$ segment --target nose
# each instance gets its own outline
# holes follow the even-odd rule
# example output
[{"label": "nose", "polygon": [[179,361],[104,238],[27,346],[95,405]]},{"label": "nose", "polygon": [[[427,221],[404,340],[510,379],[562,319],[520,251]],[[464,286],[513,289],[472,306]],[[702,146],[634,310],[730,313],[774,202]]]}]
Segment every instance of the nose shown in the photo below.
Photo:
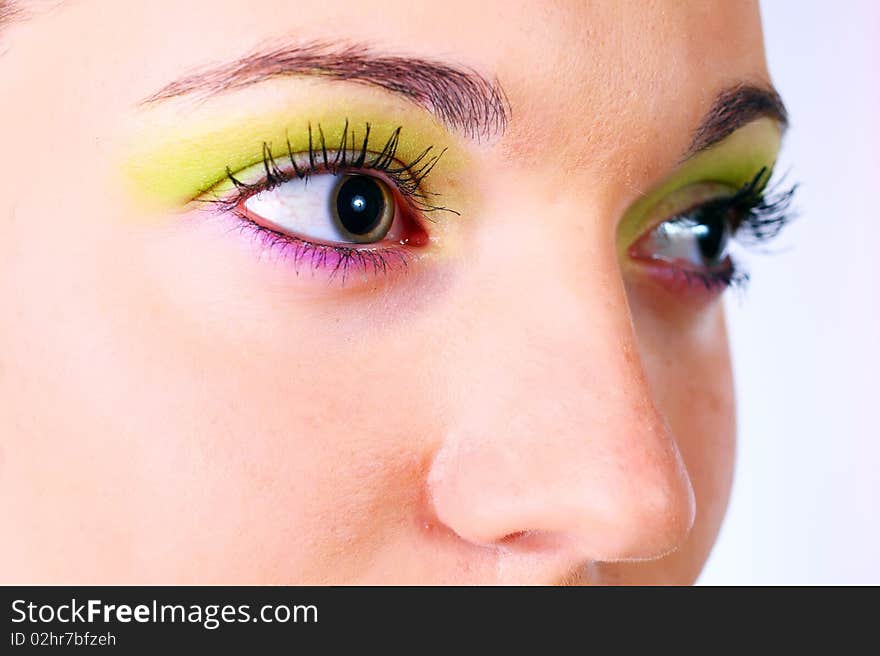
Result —
[{"label": "nose", "polygon": [[466,338],[457,341],[446,356],[457,365],[444,439],[433,456],[428,477],[429,496],[438,519],[465,540],[483,546],[534,544],[534,536],[549,537],[576,560],[618,561],[656,558],[676,548],[685,540],[695,517],[695,495],[668,423],[655,405],[642,364],[615,253],[598,249],[569,256],[546,252],[552,242],[545,223],[540,233],[506,237],[517,243],[481,249],[481,264],[471,273],[480,280],[470,300],[457,299],[458,325],[467,327]]}]

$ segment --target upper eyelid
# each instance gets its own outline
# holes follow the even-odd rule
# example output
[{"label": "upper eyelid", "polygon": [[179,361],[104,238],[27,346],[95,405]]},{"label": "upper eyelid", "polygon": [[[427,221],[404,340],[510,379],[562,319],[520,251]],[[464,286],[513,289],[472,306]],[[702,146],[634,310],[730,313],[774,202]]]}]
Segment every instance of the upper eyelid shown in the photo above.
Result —
[{"label": "upper eyelid", "polygon": [[762,169],[755,176],[751,182],[730,194],[708,199],[653,222],[629,248],[634,248],[639,241],[667,222],[682,218],[695,211],[716,204],[722,212],[740,206],[745,213],[736,224],[732,226],[732,233],[740,244],[755,244],[775,239],[786,226],[797,216],[791,207],[798,185],[794,184],[790,186],[782,179],[773,182],[773,172]]},{"label": "upper eyelid", "polygon": [[745,201],[750,202],[760,199],[768,188],[773,172],[766,167],[762,167],[749,182],[737,188],[730,187],[730,193],[708,198],[678,212],[675,216],[685,214],[701,208],[712,206],[727,209]]},{"label": "upper eyelid", "polygon": [[660,200],[645,214],[638,232],[634,241],[649,233],[664,223],[689,214],[697,210],[714,204],[719,205],[731,203],[740,191],[742,187],[733,186],[726,182],[706,180],[686,185],[675,190]]},{"label": "upper eyelid", "polygon": [[[272,187],[266,183],[273,177],[280,177],[279,183],[294,181],[298,179],[307,179],[316,175],[340,175],[344,173],[354,173],[360,171],[368,173],[375,170],[361,166],[357,167],[350,164],[344,167],[340,166],[335,169],[325,169],[322,162],[313,169],[308,167],[299,169],[301,175],[297,175],[293,169],[288,169],[281,165],[271,172],[267,173],[265,162],[261,161],[236,171],[229,171],[224,179],[236,178],[240,184],[234,186],[239,186],[241,191],[249,194]],[[245,175],[250,171],[254,171],[254,175]],[[215,187],[219,186],[225,181],[221,180]],[[389,180],[388,184],[394,184],[393,180]],[[301,155],[306,155],[302,152],[294,154]]]},{"label": "upper eyelid", "polygon": [[[626,242],[621,244],[624,252],[630,252],[639,242],[647,237],[665,223],[683,218],[701,209],[706,209],[714,205],[722,212],[741,206],[750,213],[755,210],[768,188],[773,175],[773,170],[765,166],[748,178],[748,182],[735,186],[725,182],[706,180],[692,183],[676,189],[653,205],[640,222],[640,229]],[[676,196],[691,194],[705,189],[706,195],[702,199],[683,202]],[[739,234],[746,221],[732,225],[734,233]],[[667,204],[672,204],[672,208],[665,209]],[[784,216],[779,221],[784,225]]]},{"label": "upper eyelid", "polygon": [[[432,167],[446,152],[446,148],[441,149],[432,155],[435,146],[427,146],[409,165],[396,158],[402,125],[395,129],[379,151],[371,149],[369,143],[370,123],[365,124],[363,140],[358,140],[353,131],[349,132],[349,123],[346,119],[340,143],[336,146],[329,145],[319,122],[313,132],[312,125],[308,123],[309,144],[306,150],[293,151],[288,136],[280,157],[271,143],[263,141],[261,161],[238,169],[238,171],[247,170],[260,163],[264,168],[269,178],[274,170],[279,171],[278,162],[286,160],[291,163],[294,173],[298,168],[294,158],[297,154],[308,156],[309,164],[307,171],[319,170],[318,164],[323,164],[323,170],[332,171],[338,169],[367,169],[384,170],[396,161],[400,164],[393,169],[403,172],[419,173],[418,165],[424,161],[426,166]],[[423,173],[430,172],[428,167]],[[351,143],[347,138],[351,134]]]},{"label": "upper eyelid", "polygon": [[366,122],[372,125],[371,150],[379,151],[395,129],[404,126],[397,151],[398,159],[408,162],[430,145],[448,150],[443,157],[440,175],[449,181],[458,178],[473,165],[474,149],[468,141],[430,118],[426,113],[402,101],[389,101],[383,92],[319,86],[307,95],[297,92],[229,99],[225,102],[182,114],[172,106],[151,108],[149,112],[136,115],[129,139],[120,143],[120,183],[143,210],[159,212],[180,210],[225,179],[226,166],[237,172],[261,161],[263,141],[273,144],[276,153],[288,134],[296,151],[307,151],[307,123],[324,128],[328,146],[336,150],[346,118],[361,139]]},{"label": "upper eyelid", "polygon": [[[305,171],[311,172],[317,170],[316,160],[323,162],[325,170],[332,170],[339,166],[349,165],[353,168],[360,168],[366,163],[368,154],[374,154],[378,158],[390,148],[392,155],[396,152],[396,145],[402,127],[396,128],[389,137],[382,151],[374,153],[369,150],[370,122],[365,123],[363,138],[360,142],[360,146],[355,150],[358,140],[353,129],[349,130],[350,122],[346,118],[339,144],[335,148],[328,146],[326,137],[320,123],[316,126],[317,138],[311,124],[307,122],[308,146],[306,150],[294,150],[291,145],[289,133],[286,135],[284,151],[281,156],[276,155],[277,148],[273,148],[272,142],[262,141],[260,159],[233,170],[230,166],[226,166],[225,177],[230,177],[238,173],[260,166],[264,168],[267,178],[271,178],[274,173],[280,173],[282,169],[278,166],[278,162],[287,159],[296,173],[299,166],[295,163],[294,155],[306,155],[309,160],[309,167]],[[351,153],[354,159],[350,162],[347,161],[347,153]],[[331,158],[328,154],[334,150],[336,154]],[[329,165],[332,158],[333,166]],[[222,182],[223,176],[217,182]]]},{"label": "upper eyelid", "polygon": [[[211,194],[214,203],[222,209],[232,209],[249,196],[271,187],[297,178],[302,179],[314,174],[337,174],[344,171],[377,171],[390,178],[388,182],[400,191],[406,202],[417,212],[444,211],[459,215],[459,211],[430,202],[437,194],[423,190],[422,182],[446,152],[446,147],[434,153],[434,146],[426,147],[408,163],[395,159],[402,129],[402,125],[393,130],[379,151],[370,150],[370,123],[365,124],[359,146],[355,130],[349,131],[349,122],[346,118],[335,154],[328,146],[324,131],[319,123],[314,130],[308,123],[308,149],[294,152],[288,136],[285,142],[285,155],[281,158],[275,158],[271,144],[263,141],[261,161],[233,171],[227,166],[225,179],[232,183],[233,189],[217,189],[223,185],[223,178],[200,196]],[[237,178],[243,171],[262,168],[263,174],[258,181],[251,183],[243,182]],[[308,157],[308,167],[301,168],[296,163],[296,156]],[[285,171],[278,161],[288,161],[291,171]],[[224,198],[223,193],[230,193],[236,191],[231,198]]]}]

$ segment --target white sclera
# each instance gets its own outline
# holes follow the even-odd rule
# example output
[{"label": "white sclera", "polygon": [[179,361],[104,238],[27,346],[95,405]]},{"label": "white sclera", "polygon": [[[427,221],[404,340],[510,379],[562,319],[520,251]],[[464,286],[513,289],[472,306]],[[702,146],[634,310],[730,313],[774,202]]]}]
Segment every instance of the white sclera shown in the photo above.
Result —
[{"label": "white sclera", "polygon": [[[648,244],[652,259],[673,262],[685,261],[697,266],[704,266],[704,258],[700,249],[699,239],[707,234],[710,229],[707,225],[697,223],[687,219],[666,221],[650,232]],[[729,232],[722,241],[722,249],[719,259],[723,259],[727,253],[730,236]]]},{"label": "white sclera", "polygon": [[330,242],[351,242],[350,238],[345,235],[335,218],[335,189],[340,177],[330,174],[315,174],[306,179],[295,178],[281,184],[272,189],[263,191],[253,195],[244,202],[244,207],[250,212],[285,231],[307,238]]},{"label": "white sclera", "polygon": [[698,239],[708,231],[707,226],[687,221],[667,221],[658,226],[651,235],[651,243],[653,247],[653,258],[669,261],[675,261],[680,260],[689,261],[697,265],[702,265],[702,257],[699,246]]}]

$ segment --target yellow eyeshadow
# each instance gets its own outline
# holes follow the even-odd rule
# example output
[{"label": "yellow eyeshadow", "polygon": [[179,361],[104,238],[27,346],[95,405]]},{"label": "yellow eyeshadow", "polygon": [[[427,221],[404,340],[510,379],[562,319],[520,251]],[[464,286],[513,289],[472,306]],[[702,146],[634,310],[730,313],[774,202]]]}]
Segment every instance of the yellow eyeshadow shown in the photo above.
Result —
[{"label": "yellow eyeshadow", "polygon": [[626,212],[618,227],[618,244],[621,249],[626,249],[645,229],[655,207],[671,194],[689,185],[700,183],[713,183],[737,189],[752,181],[758,172],[765,167],[770,171],[774,166],[781,143],[781,132],[777,122],[763,117],[741,128],[711,148],[701,152],[685,162],[668,177],[634,202]]},{"label": "yellow eyeshadow", "polygon": [[349,148],[361,149],[367,122],[371,125],[367,152],[380,152],[398,127],[400,131],[395,157],[403,164],[411,162],[428,147],[433,147],[432,154],[447,149],[429,177],[437,179],[463,167],[466,155],[458,140],[420,110],[402,111],[383,103],[371,105],[346,103],[346,109],[327,110],[325,103],[317,107],[293,107],[288,111],[251,116],[246,112],[230,117],[209,114],[203,121],[210,123],[209,127],[200,124],[188,125],[188,120],[173,126],[148,125],[139,130],[122,167],[127,186],[140,204],[152,209],[170,209],[183,206],[224,181],[227,167],[233,174],[263,161],[263,144],[269,144],[274,158],[283,163],[288,154],[288,140],[292,154],[309,152],[309,126],[311,126],[312,148],[317,153],[321,152],[319,125],[330,157],[334,156],[340,145],[347,120]]}]

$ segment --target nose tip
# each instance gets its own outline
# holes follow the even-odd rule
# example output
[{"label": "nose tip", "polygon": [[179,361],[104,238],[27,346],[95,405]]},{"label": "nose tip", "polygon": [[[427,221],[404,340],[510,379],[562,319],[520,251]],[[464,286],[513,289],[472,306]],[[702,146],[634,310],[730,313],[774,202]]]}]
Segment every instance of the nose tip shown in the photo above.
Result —
[{"label": "nose tip", "polygon": [[657,440],[652,448],[639,441],[607,449],[599,442],[581,438],[579,448],[539,446],[546,440],[530,440],[512,435],[499,451],[497,440],[453,440],[440,449],[434,458],[427,481],[434,516],[461,538],[475,545],[529,549],[536,545],[557,545],[576,560],[614,561],[654,559],[673,551],[685,542],[695,518],[695,496],[690,481],[674,442]]},{"label": "nose tip", "polygon": [[[672,443],[671,453],[664,457],[668,461],[644,465],[630,463],[627,468],[630,472],[628,485],[620,483],[609,507],[609,527],[603,540],[601,560],[646,560],[659,558],[676,550],[686,541],[694,522],[696,514],[696,500],[691,482],[677,449]],[[585,539],[590,527],[582,525],[579,529],[581,539]],[[632,471],[638,468],[642,471]]]}]

